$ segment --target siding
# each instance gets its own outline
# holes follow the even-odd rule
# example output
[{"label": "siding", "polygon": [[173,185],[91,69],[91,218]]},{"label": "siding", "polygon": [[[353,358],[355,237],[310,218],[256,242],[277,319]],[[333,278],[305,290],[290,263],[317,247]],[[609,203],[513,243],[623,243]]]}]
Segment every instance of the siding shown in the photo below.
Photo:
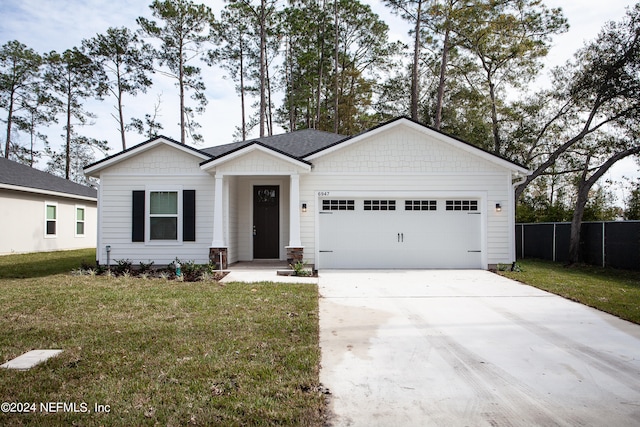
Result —
[{"label": "siding", "polygon": [[[207,263],[209,250],[213,234],[213,211],[214,189],[212,177],[199,169],[200,159],[174,148],[162,145],[119,163],[103,171],[100,176],[101,223],[102,227],[99,237],[98,259],[101,264],[107,264],[106,246],[111,245],[111,262],[122,259],[130,260],[135,265],[152,261],[157,265],[168,264],[177,258],[198,263]],[[196,241],[179,243],[141,242],[131,242],[132,190],[160,189],[164,187],[171,189],[196,190]]]},{"label": "siding", "polygon": [[[0,190],[0,254],[78,249],[95,247],[97,232],[97,206],[96,202],[87,201],[55,196],[41,195],[26,192],[9,190]],[[57,203],[56,237],[45,237],[45,202]],[[85,236],[76,236],[76,207],[85,207]]]},{"label": "siding", "polygon": [[[486,203],[483,212],[486,234],[486,264],[511,263],[513,241],[509,218],[514,214],[511,202],[511,172],[498,165],[435,138],[426,138],[424,134],[410,128],[396,127],[314,160],[313,174],[301,176],[301,188],[300,201],[308,203],[308,211],[301,216],[301,236],[305,252],[305,259],[310,263],[314,263],[316,254],[316,229],[318,192],[353,191],[362,194],[368,193],[393,192],[401,197],[401,193],[451,195],[470,193],[481,194]],[[496,202],[502,205],[502,212],[495,212]]]}]

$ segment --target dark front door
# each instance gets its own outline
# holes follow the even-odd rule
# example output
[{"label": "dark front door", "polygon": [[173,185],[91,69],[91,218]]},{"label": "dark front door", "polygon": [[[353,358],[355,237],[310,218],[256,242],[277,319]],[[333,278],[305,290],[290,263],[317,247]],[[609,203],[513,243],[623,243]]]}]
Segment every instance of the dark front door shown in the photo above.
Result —
[{"label": "dark front door", "polygon": [[255,259],[279,259],[279,186],[254,186],[254,202],[253,225],[253,255]]}]

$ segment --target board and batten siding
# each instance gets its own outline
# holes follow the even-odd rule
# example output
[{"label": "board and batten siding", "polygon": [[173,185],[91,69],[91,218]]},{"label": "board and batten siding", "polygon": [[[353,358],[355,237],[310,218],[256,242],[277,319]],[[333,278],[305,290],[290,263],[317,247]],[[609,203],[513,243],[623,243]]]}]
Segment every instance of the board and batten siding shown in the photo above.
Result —
[{"label": "board and batten siding", "polygon": [[[330,198],[332,192],[352,192],[353,197],[382,196],[405,198],[419,197],[460,198],[477,197],[481,199],[486,242],[485,247],[487,265],[511,262],[513,245],[509,219],[513,214],[513,201],[510,170],[438,139],[425,137],[423,133],[407,127],[395,127],[323,156],[313,159],[314,168],[311,174],[301,176],[301,189],[300,200],[308,204],[308,211],[301,216],[301,235],[306,261],[313,265],[317,252],[316,242],[322,230],[315,230],[318,219],[320,192]],[[494,206],[500,202],[503,211],[497,213]]]},{"label": "board and batten siding", "polygon": [[[130,260],[135,267],[141,262],[146,263],[154,261],[155,265],[166,265],[178,258],[184,261],[193,261],[200,264],[208,263],[209,249],[212,241],[213,224],[214,188],[212,177],[199,169],[201,159],[169,146],[159,146],[113,165],[100,174],[100,186],[99,190],[101,226],[98,238],[98,263],[107,264],[106,245],[111,247],[110,259],[112,264],[119,260]],[[196,242],[132,242],[132,191],[163,190],[196,190]]]}]

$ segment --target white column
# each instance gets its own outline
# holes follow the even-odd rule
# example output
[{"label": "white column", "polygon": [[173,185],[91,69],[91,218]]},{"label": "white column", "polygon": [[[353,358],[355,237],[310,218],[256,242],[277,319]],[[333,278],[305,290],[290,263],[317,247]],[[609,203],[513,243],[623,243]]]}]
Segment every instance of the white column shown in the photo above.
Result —
[{"label": "white column", "polygon": [[223,175],[216,172],[215,179],[215,189],[213,228],[213,240],[211,246],[214,248],[221,248],[225,247],[224,236],[223,218],[224,216],[223,191]]},{"label": "white column", "polygon": [[289,203],[290,205],[289,226],[290,224],[289,237],[290,235],[289,247],[302,247],[300,231],[300,205],[299,174],[292,174],[290,177],[290,199]]}]

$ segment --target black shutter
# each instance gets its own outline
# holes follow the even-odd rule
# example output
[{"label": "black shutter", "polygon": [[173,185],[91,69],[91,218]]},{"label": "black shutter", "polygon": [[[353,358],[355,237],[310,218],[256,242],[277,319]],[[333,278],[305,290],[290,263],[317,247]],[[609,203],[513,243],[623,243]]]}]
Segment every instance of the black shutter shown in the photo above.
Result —
[{"label": "black shutter", "polygon": [[195,190],[183,190],[183,241],[196,241],[196,205]]},{"label": "black shutter", "polygon": [[132,242],[144,242],[145,218],[145,191],[132,191]]}]

